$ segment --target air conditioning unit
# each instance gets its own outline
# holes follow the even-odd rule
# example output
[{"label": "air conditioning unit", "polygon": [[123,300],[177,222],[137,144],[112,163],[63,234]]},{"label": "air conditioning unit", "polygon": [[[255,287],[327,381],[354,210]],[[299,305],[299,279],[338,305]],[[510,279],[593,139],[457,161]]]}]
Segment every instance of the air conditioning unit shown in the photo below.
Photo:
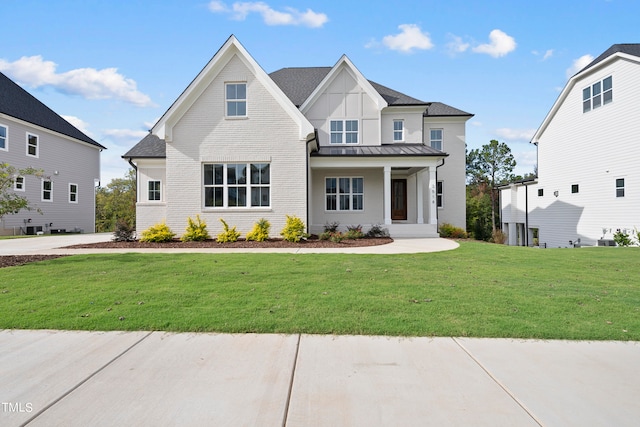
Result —
[{"label": "air conditioning unit", "polygon": [[616,244],[614,240],[610,239],[599,239],[597,243],[598,246],[616,246]]}]

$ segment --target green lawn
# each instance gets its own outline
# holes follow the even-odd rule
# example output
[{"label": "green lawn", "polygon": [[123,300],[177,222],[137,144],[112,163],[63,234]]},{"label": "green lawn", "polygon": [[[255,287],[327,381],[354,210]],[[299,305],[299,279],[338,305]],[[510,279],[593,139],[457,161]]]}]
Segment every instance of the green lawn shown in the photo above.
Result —
[{"label": "green lawn", "polygon": [[405,336],[456,336],[612,340],[640,340],[640,248],[533,249],[462,241],[459,250],[438,253],[405,255],[281,254],[128,254],[74,256],[18,267],[0,269],[0,328],[108,330],[143,330],[390,335]]}]

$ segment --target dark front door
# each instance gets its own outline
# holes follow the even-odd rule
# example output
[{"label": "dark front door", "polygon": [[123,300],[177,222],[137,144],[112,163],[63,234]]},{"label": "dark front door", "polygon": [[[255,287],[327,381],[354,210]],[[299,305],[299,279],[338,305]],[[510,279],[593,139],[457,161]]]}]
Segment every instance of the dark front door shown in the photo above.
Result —
[{"label": "dark front door", "polygon": [[404,179],[392,179],[391,204],[391,216],[392,220],[407,220],[407,181]]}]

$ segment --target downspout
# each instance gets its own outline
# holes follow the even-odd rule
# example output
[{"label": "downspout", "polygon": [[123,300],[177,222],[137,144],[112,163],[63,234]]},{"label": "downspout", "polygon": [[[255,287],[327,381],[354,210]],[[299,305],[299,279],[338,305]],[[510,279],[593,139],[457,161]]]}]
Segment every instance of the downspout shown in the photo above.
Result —
[{"label": "downspout", "polygon": [[[436,166],[436,215],[437,223],[439,223],[439,210],[437,204],[437,193],[438,173],[438,168],[444,165],[446,160],[445,158],[442,158],[442,162],[441,164]],[[465,220],[466,222],[466,217]]]},{"label": "downspout", "polygon": [[136,173],[136,204],[138,201],[138,189],[139,191],[138,184],[138,169],[136,165],[132,162],[131,158],[127,158],[127,160],[128,162],[135,171]]},{"label": "downspout", "polygon": [[311,194],[309,186],[310,182],[310,170],[309,166],[310,158],[310,152],[308,146],[311,142],[316,142],[316,147],[318,144],[318,131],[314,127],[314,137],[307,141],[307,149],[307,153],[305,153],[306,165],[306,198],[307,222],[306,220],[307,228],[307,232],[309,235],[310,227],[310,207],[311,203],[310,198],[310,194]]},{"label": "downspout", "polygon": [[524,232],[525,236],[524,242],[525,240],[525,246],[527,247],[529,246],[528,237],[528,213],[529,215],[528,208],[528,186],[529,185],[525,184],[525,228]]}]

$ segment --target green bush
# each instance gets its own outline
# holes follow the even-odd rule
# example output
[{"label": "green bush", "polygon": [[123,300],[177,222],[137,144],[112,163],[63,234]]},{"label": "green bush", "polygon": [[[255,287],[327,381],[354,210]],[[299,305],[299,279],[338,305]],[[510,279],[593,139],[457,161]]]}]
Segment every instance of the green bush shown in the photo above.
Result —
[{"label": "green bush", "polygon": [[220,217],[220,221],[222,222],[224,230],[223,232],[217,235],[216,241],[219,243],[233,242],[237,241],[241,234],[241,233],[236,230],[236,226],[229,228],[228,224]]},{"label": "green bush", "polygon": [[263,218],[257,221],[254,225],[253,229],[249,232],[248,232],[246,236],[246,240],[259,241],[257,242],[265,241],[269,239],[269,234],[271,223],[267,220]]},{"label": "green bush", "polygon": [[175,235],[166,224],[163,222],[149,227],[147,230],[143,231],[141,236],[140,241],[145,242],[167,242],[172,241]]},{"label": "green bush", "polygon": [[369,238],[389,237],[389,233],[388,229],[384,228],[380,225],[378,224],[374,224],[368,231],[365,236]]},{"label": "green bush", "polygon": [[632,243],[629,234],[620,230],[616,230],[618,231],[614,234],[613,238],[617,245],[620,246],[626,247],[631,245]]},{"label": "green bush", "polygon": [[361,225],[355,225],[350,226],[347,226],[347,231],[344,236],[346,239],[350,239],[353,240],[363,238],[364,236]]},{"label": "green bush", "polygon": [[284,240],[291,242],[300,242],[301,239],[305,239],[309,237],[305,230],[305,224],[299,217],[286,215],[286,223],[280,234]]},{"label": "green bush", "polygon": [[449,238],[467,238],[467,233],[462,228],[454,226],[448,223],[442,223],[439,227],[439,231],[440,237]]},{"label": "green bush", "polygon": [[185,234],[181,238],[182,241],[203,241],[211,238],[206,228],[207,227],[206,222],[200,219],[199,215],[196,215],[196,222],[190,217],[187,219],[188,223]]}]

